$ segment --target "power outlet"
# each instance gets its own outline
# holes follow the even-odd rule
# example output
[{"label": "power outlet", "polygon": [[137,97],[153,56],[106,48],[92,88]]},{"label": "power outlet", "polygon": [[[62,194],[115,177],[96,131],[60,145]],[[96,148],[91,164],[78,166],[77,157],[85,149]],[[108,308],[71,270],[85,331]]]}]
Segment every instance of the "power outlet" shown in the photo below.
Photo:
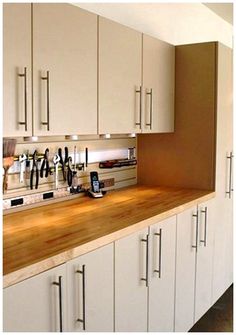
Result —
[{"label": "power outlet", "polygon": [[104,183],[104,188],[110,187],[114,186],[115,182],[115,179],[114,178],[111,178],[107,179],[101,180],[102,183]]}]

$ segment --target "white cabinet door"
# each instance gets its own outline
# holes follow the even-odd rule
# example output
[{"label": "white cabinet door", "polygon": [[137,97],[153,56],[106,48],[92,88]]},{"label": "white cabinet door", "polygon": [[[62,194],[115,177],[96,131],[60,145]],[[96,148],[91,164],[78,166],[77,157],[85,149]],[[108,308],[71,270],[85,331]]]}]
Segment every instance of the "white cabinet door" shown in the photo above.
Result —
[{"label": "white cabinet door", "polygon": [[34,135],[40,135],[94,134],[97,134],[97,16],[70,4],[41,4],[33,3],[33,55],[34,77],[33,81],[34,91]]},{"label": "white cabinet door", "polygon": [[115,332],[127,332],[129,331],[134,332],[138,331],[147,332],[147,313],[148,301],[147,288],[146,286],[147,282],[142,279],[147,279],[148,276],[147,271],[148,264],[147,259],[147,253],[148,228],[147,228],[115,242]]},{"label": "white cabinet door", "polygon": [[195,274],[197,235],[197,217],[192,215],[197,215],[197,208],[191,208],[177,215],[177,237],[176,260],[176,293],[175,316],[175,332],[186,332],[194,325],[194,300],[195,278]]},{"label": "white cabinet door", "polygon": [[[65,264],[26,280],[3,290],[3,328],[5,332],[45,332],[66,331],[66,266]],[[62,286],[58,286],[60,282]]]},{"label": "white cabinet door", "polygon": [[6,137],[27,136],[32,135],[32,119],[31,96],[31,5],[23,3],[19,4],[9,3],[5,3],[3,6],[3,136]]},{"label": "white cabinet door", "polygon": [[68,279],[68,331],[72,332],[83,331],[83,330],[91,332],[112,332],[114,329],[114,317],[113,312],[114,308],[114,290],[113,285],[114,281],[113,274],[114,269],[113,264],[113,244],[109,244],[94,251],[79,257],[67,263]]},{"label": "white cabinet door", "polygon": [[217,132],[216,155],[216,200],[217,198],[216,214],[214,248],[213,288],[213,304],[222,295],[232,282],[233,278],[233,204],[232,177],[233,165],[230,166],[230,161],[232,165],[231,153],[233,149],[233,87],[233,64],[232,49],[226,47],[219,43],[218,47],[217,92]]},{"label": "white cabinet door", "polygon": [[114,133],[129,133],[140,132],[141,126],[141,106],[140,101],[141,71],[142,34],[132,29],[99,16],[99,97],[98,101],[99,111],[99,134]]},{"label": "white cabinet door", "polygon": [[211,307],[212,303],[212,290],[213,268],[214,235],[214,231],[216,222],[215,220],[216,206],[216,201],[217,200],[213,199],[199,205],[198,210],[199,217],[198,238],[197,260],[196,265],[196,274],[195,309],[195,315],[194,322],[197,322],[207,311]]},{"label": "white cabinet door", "polygon": [[219,196],[220,197],[216,197],[216,204],[215,225],[214,248],[213,276],[213,282],[212,303],[215,303],[225,291],[233,282],[233,218],[233,203],[232,199],[223,198]]},{"label": "white cabinet door", "polygon": [[175,48],[174,46],[144,34],[143,37],[143,92],[144,96],[142,132],[151,132],[155,133],[172,132],[174,131],[174,102],[175,80]]},{"label": "white cabinet door", "polygon": [[167,219],[150,227],[150,269],[149,292],[148,327],[148,331],[155,332],[174,332],[174,315],[175,283],[175,261],[176,239],[176,216],[172,217]]}]

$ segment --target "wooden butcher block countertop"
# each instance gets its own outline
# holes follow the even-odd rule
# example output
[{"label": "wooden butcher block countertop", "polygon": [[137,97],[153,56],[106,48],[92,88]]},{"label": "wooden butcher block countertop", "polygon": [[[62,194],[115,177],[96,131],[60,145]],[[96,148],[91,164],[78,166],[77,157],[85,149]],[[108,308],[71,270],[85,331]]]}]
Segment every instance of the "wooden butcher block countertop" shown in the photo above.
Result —
[{"label": "wooden butcher block countertop", "polygon": [[8,214],[3,217],[3,259],[4,287],[8,286],[58,265],[78,256],[114,241],[180,212],[190,207],[214,197],[214,192],[209,191],[185,189],[176,189],[159,187],[134,186],[110,192],[100,199],[93,199],[86,197],[78,198],[74,200],[66,201],[15,213]]}]

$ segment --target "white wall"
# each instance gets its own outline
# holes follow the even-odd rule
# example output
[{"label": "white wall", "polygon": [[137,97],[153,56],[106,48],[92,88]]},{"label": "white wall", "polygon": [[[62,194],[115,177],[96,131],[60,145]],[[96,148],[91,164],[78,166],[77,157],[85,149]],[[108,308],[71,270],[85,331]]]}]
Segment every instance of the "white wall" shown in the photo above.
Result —
[{"label": "white wall", "polygon": [[105,3],[77,3],[78,6],[92,12],[133,28],[140,31],[161,39],[175,45],[211,41],[219,41],[232,48],[232,43],[233,27],[201,3]]}]

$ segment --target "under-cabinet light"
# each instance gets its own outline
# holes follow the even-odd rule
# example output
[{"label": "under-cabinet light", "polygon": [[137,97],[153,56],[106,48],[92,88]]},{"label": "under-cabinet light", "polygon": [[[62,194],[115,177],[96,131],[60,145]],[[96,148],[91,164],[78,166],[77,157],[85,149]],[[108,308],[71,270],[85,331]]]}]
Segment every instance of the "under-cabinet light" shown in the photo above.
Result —
[{"label": "under-cabinet light", "polygon": [[28,137],[24,137],[24,141],[27,142],[37,142],[38,140],[38,136],[30,136]]},{"label": "under-cabinet light", "polygon": [[105,139],[110,139],[111,138],[111,134],[104,134],[99,136],[102,138]]},{"label": "under-cabinet light", "polygon": [[70,140],[75,141],[79,139],[79,136],[77,135],[66,135],[65,138],[66,140]]}]

